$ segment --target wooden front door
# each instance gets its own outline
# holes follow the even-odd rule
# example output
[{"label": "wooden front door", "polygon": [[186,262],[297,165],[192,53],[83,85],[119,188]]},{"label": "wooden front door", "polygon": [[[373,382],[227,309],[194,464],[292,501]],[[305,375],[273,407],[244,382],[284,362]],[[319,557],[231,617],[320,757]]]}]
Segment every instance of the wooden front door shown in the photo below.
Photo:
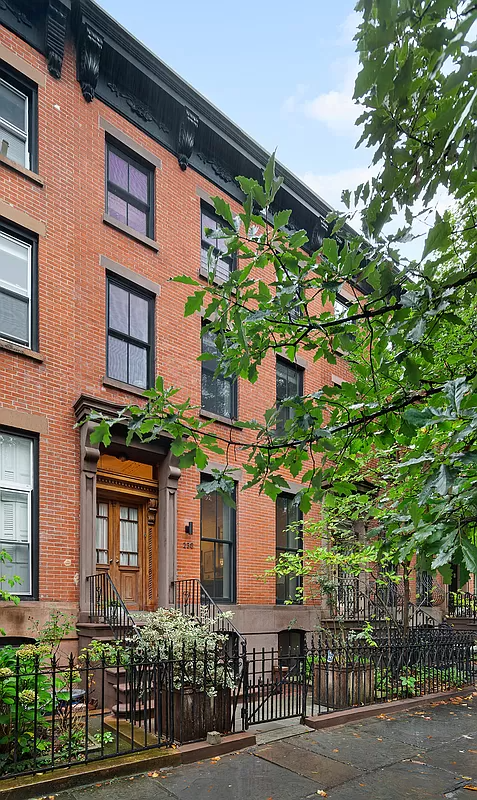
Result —
[{"label": "wooden front door", "polygon": [[145,544],[147,536],[147,505],[126,496],[120,499],[112,499],[98,497],[96,529],[96,556],[97,572],[108,572],[124,603],[130,610],[141,610],[147,607],[145,592]]}]

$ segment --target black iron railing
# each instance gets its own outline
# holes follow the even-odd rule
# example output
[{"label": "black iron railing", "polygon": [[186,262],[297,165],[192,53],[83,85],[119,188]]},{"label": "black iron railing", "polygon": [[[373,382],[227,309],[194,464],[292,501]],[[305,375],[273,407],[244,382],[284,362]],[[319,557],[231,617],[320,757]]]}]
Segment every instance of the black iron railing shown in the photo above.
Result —
[{"label": "black iron railing", "polygon": [[[401,629],[404,627],[404,598],[396,589],[395,585],[387,586],[370,586],[365,590],[361,590],[357,581],[345,579],[337,582],[328,595],[327,601],[331,619],[335,619],[362,624],[369,621],[372,625],[385,626],[390,626]],[[408,606],[408,628],[417,628],[422,626],[433,627],[437,624],[435,619],[421,607],[409,601]]]},{"label": "black iron railing", "polygon": [[139,635],[139,630],[134,620],[123,601],[108,573],[104,572],[87,577],[90,596],[90,621],[109,625],[113,632],[116,639],[125,640],[135,634]]},{"label": "black iron railing", "polygon": [[477,595],[470,592],[449,592],[448,605],[448,617],[461,618],[477,622]]},{"label": "black iron railing", "polygon": [[245,644],[232,656],[220,643],[208,649],[203,643],[176,647],[160,641],[154,658],[147,658],[138,646],[120,645],[98,657],[98,649],[65,660],[45,655],[44,645],[25,645],[19,648],[9,645],[0,649],[0,731],[1,743],[0,778],[29,774],[129,754],[155,747],[204,740],[210,730],[226,734],[267,721],[327,713],[339,709],[423,695],[472,685],[476,674],[472,636],[436,629],[427,631],[426,636],[372,646],[354,640],[337,643],[322,636],[298,654],[284,658],[275,649],[247,652]]},{"label": "black iron railing", "polygon": [[205,608],[209,618],[214,621],[214,630],[229,635],[230,638],[238,644],[245,641],[243,636],[234,625],[231,620],[224,616],[224,612],[211,597],[198,579],[187,579],[174,582],[174,607],[180,610],[187,615],[200,618]]}]

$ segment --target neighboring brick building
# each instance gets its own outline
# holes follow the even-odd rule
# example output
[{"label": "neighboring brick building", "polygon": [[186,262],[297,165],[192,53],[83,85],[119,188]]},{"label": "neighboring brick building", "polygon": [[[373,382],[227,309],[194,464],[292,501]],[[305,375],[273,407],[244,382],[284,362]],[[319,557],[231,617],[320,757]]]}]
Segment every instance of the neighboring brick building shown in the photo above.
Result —
[{"label": "neighboring brick building", "polygon": [[[293,365],[268,355],[255,386],[239,381],[237,392],[227,380],[218,385],[196,359],[201,349],[200,314],[184,320],[183,307],[189,289],[167,280],[178,272],[198,277],[211,194],[222,193],[238,211],[241,195],[234,175],[258,177],[268,155],[90,0],[10,0],[0,4],[0,431],[1,546],[13,555],[10,571],[23,576],[21,605],[0,608],[0,625],[10,633],[27,633],[29,617],[44,619],[52,608],[68,611],[87,622],[89,613],[88,575],[107,570],[130,609],[151,609],[171,602],[174,580],[198,577],[222,607],[226,602],[236,611],[235,624],[245,634],[261,633],[260,643],[276,645],[278,632],[290,626],[309,630],[316,622],[317,607],[277,605],[293,587],[260,578],[278,547],[274,503],[254,490],[237,495],[237,512],[223,510],[220,502],[194,499],[199,472],[191,468],[181,474],[165,440],[127,447],[118,433],[105,454],[89,444],[89,425],[74,427],[92,409],[113,410],[135,399],[157,374],[183,389],[223,433],[230,430],[230,417],[258,417],[275,402],[278,386],[307,392],[347,376],[344,367],[303,361]],[[304,184],[283,168],[285,183],[278,196],[278,207],[292,209],[292,223],[307,230],[314,247],[320,243],[328,207]],[[279,500],[278,527],[295,513],[290,501],[296,488],[290,483],[290,494]],[[241,453],[236,451],[237,489],[244,481]]]}]

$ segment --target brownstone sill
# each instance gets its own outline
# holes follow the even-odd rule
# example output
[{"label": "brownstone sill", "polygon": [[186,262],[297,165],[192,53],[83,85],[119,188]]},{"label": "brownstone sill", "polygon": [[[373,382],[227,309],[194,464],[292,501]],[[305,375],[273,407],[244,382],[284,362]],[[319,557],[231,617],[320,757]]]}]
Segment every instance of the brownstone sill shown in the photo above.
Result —
[{"label": "brownstone sill", "polygon": [[14,171],[36,184],[43,188],[45,182],[41,176],[34,172],[13,161],[7,157],[0,153],[0,164],[2,164],[6,167]]},{"label": "brownstone sill", "polygon": [[40,363],[44,362],[44,357],[41,353],[32,350],[26,347],[23,347],[7,340],[0,339],[0,350],[11,352],[14,354],[19,355]]}]

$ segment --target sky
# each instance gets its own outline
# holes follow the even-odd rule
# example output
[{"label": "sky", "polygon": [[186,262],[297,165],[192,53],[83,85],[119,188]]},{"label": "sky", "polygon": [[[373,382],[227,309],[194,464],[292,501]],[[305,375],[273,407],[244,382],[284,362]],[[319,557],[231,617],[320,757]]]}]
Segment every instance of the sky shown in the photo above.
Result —
[{"label": "sky", "polygon": [[101,6],[168,65],[269,151],[277,148],[277,158],[333,206],[339,205],[342,188],[353,188],[368,176],[370,153],[363,148],[355,150],[358,129],[353,125],[358,112],[351,99],[358,64],[352,39],[359,19],[354,11],[354,0],[287,0],[244,0],[237,2],[183,0],[178,4],[153,0],[97,0]]}]

